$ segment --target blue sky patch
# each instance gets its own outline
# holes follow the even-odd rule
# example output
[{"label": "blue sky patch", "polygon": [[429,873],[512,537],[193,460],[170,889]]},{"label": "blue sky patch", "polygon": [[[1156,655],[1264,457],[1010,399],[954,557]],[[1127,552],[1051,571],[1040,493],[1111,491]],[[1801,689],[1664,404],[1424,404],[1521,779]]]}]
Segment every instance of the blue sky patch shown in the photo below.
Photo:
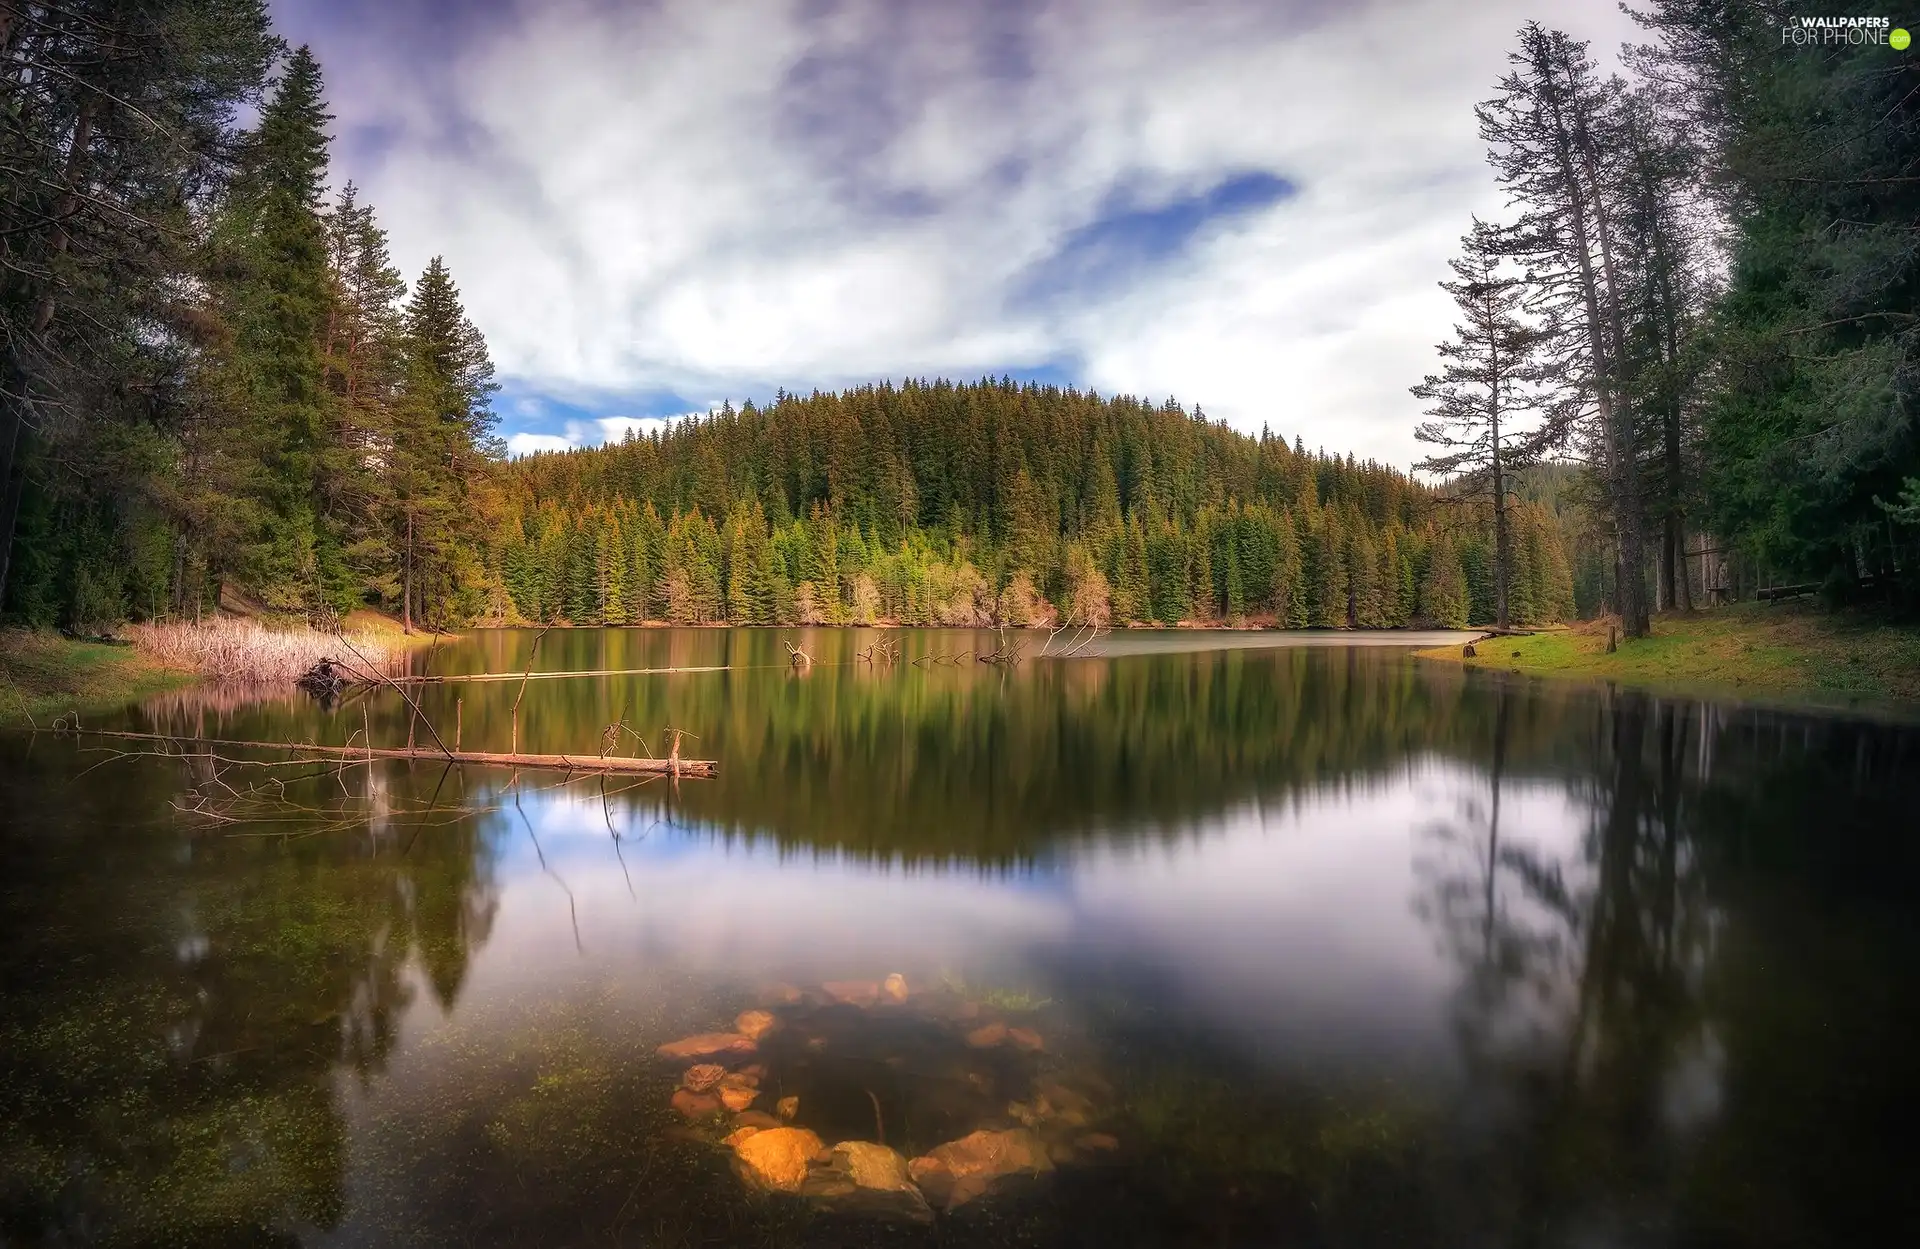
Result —
[{"label": "blue sky patch", "polygon": [[1148,205],[1123,188],[1109,195],[1097,217],[1071,233],[1054,254],[1032,267],[1016,288],[1016,302],[1044,304],[1065,297],[1107,293],[1183,255],[1208,228],[1262,211],[1298,193],[1295,183],[1267,171],[1249,171],[1231,176],[1203,191]]}]

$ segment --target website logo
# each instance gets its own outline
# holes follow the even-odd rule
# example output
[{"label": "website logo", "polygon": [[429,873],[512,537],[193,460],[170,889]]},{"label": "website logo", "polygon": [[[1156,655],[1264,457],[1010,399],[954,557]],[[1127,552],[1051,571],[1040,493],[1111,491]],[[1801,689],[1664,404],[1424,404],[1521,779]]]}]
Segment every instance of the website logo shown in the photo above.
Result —
[{"label": "website logo", "polygon": [[1909,45],[1910,39],[1907,30],[1894,28],[1891,18],[1874,16],[1799,16],[1781,30],[1782,46],[1858,47],[1887,46],[1903,51]]}]

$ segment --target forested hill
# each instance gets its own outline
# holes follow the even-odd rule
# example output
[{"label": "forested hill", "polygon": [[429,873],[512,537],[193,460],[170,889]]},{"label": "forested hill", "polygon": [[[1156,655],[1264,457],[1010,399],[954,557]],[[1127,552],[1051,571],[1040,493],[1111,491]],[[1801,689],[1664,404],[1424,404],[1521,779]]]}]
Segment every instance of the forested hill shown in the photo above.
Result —
[{"label": "forested hill", "polygon": [[[363,605],[434,627],[529,621],[1094,623],[1239,621],[1332,627],[1481,622],[1494,618],[1490,508],[1445,502],[1394,470],[1237,433],[1177,407],[1004,382],[886,384],[721,411],[615,447],[507,462],[495,433],[493,363],[447,266],[436,258],[410,284],[396,268],[374,210],[332,165],[324,73],[309,49],[285,47],[257,0],[80,0],[0,11],[0,219],[0,620],[97,632],[130,618],[191,618],[236,600],[324,625]],[[1562,616],[1572,604],[1565,557],[1545,511],[1522,505],[1511,518],[1510,602],[1520,621]]]},{"label": "forested hill", "polygon": [[[1486,620],[1491,607],[1490,533],[1483,513],[1444,503],[1396,469],[1307,451],[1270,434],[1254,438],[1167,404],[992,380],[969,384],[916,381],[723,409],[607,448],[530,456],[506,467],[495,561],[514,615],[594,624],[638,621],[1020,623],[1067,618],[1101,623],[1252,620],[1295,626],[1376,627]],[[1567,562],[1555,528],[1539,508],[1518,508],[1516,604],[1522,619],[1556,618],[1572,607]]]}]

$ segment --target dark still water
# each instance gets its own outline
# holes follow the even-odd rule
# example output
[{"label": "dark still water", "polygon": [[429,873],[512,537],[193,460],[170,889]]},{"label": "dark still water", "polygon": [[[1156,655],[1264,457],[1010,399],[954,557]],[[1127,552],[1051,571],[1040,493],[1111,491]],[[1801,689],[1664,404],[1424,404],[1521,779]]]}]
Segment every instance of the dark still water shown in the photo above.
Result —
[{"label": "dark still water", "polygon": [[[594,752],[617,720],[661,753],[666,725],[686,730],[685,754],[720,761],[718,780],[588,779],[403,762],[249,770],[150,755],[113,758],[101,739],[1,736],[0,1245],[839,1245],[1716,1246],[1913,1244],[1920,1213],[1915,1167],[1920,736],[1914,727],[1508,680],[1415,661],[1399,649],[1125,635],[1102,654],[1005,668],[909,660],[992,648],[990,636],[942,632],[805,634],[817,665],[792,675],[778,632],[606,630],[547,634],[539,670],[729,665],[729,671],[530,681],[520,713],[522,750]],[[404,743],[408,716],[391,691],[318,705],[200,691],[127,712],[120,726],[247,740]],[[469,748],[506,750],[516,682],[428,686],[425,711]],[[458,639],[431,658],[441,674],[518,671],[534,635],[508,631]],[[855,658],[882,635],[902,645],[893,666]],[[796,1188],[800,1196],[756,1193],[736,1170]]]}]

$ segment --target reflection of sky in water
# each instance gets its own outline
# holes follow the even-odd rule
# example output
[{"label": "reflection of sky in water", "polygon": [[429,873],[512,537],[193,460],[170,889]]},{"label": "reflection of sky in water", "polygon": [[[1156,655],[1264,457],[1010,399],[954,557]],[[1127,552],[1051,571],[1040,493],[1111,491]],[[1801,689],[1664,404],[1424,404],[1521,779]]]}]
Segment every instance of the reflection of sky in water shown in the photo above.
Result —
[{"label": "reflection of sky in water", "polygon": [[[1430,758],[1386,781],[1362,787],[1326,787],[1272,806],[1247,805],[1198,822],[1178,840],[1092,838],[1057,851],[1038,866],[989,872],[879,863],[831,853],[794,853],[766,840],[718,837],[696,826],[653,824],[654,815],[622,816],[621,866],[598,798],[556,791],[524,799],[525,822],[509,802],[497,834],[499,909],[460,1006],[466,1009],[502,993],[552,992],[642,966],[738,981],[876,978],[896,969],[925,984],[947,973],[1040,987],[1071,1007],[1079,972],[1146,988],[1170,1017],[1275,1063],[1448,1064],[1447,1007],[1462,973],[1420,908],[1434,870],[1473,873],[1476,837],[1482,845],[1486,782],[1479,772]],[[1502,844],[1534,847],[1551,860],[1572,861],[1582,819],[1561,788],[1511,781],[1502,789]],[[1448,841],[1434,831],[1444,823],[1465,835]]]}]

